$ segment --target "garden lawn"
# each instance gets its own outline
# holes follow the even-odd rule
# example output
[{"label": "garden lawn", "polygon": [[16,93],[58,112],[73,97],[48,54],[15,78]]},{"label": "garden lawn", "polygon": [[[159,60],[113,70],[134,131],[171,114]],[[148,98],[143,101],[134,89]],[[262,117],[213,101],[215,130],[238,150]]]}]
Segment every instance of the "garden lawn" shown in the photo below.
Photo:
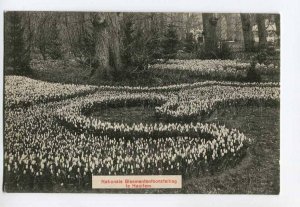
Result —
[{"label": "garden lawn", "polygon": [[110,108],[98,110],[93,112],[91,116],[102,121],[113,122],[126,123],[130,124],[137,123],[154,123],[158,121],[155,116],[155,108],[153,107],[136,106],[134,107],[126,107]]},{"label": "garden lawn", "polygon": [[212,115],[208,121],[223,124],[230,128],[237,128],[243,131],[245,135],[251,138],[253,142],[249,149],[249,152],[247,156],[241,163],[241,164],[218,175],[204,177],[202,178],[193,178],[184,182],[182,193],[211,193],[232,194],[236,193],[241,194],[278,194],[280,190],[279,166],[280,146],[279,132],[280,126],[279,108],[269,107],[242,107],[238,109],[231,108],[220,110]]}]

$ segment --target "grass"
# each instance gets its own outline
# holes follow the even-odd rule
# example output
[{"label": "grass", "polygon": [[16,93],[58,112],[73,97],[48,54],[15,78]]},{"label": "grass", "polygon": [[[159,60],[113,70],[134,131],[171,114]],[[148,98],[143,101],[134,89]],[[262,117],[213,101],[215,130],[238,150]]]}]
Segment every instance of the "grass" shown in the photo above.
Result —
[{"label": "grass", "polygon": [[228,108],[214,113],[208,121],[223,124],[230,128],[236,128],[240,130],[253,140],[253,142],[249,150],[248,156],[243,160],[241,164],[218,175],[204,177],[199,179],[193,178],[185,182],[181,193],[203,193],[240,194],[279,194],[280,189],[279,172],[279,140],[279,108],[263,107],[242,107],[238,109],[234,108]]},{"label": "grass", "polygon": [[102,121],[115,122],[132,124],[133,123],[153,123],[157,121],[155,117],[155,111],[154,107],[135,106],[133,107],[122,107],[114,108],[100,109],[102,110],[92,112],[91,116],[98,119]]}]

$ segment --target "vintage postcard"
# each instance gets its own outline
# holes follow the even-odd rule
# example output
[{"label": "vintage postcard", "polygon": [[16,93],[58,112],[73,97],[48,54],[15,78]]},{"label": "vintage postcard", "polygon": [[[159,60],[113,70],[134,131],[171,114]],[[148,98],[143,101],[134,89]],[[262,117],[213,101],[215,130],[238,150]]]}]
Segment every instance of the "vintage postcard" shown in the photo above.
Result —
[{"label": "vintage postcard", "polygon": [[108,193],[242,194],[280,194],[280,131],[280,15],[272,13],[237,13],[105,12],[4,11],[4,87],[3,192]]}]

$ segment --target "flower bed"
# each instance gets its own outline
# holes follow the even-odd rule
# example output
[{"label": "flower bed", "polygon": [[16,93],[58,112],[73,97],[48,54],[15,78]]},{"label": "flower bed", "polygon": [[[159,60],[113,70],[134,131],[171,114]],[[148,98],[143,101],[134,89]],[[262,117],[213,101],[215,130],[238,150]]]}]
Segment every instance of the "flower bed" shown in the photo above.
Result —
[{"label": "flower bed", "polygon": [[202,82],[198,82],[190,84],[189,83],[172,85],[155,87],[140,87],[120,86],[100,86],[98,87],[100,91],[116,91],[137,92],[170,92],[179,91],[185,89],[190,89],[202,87],[207,86],[219,85],[220,86],[229,86],[236,87],[234,86],[245,87],[253,87],[257,86],[262,87],[279,87],[280,84],[277,82],[269,82],[261,83],[249,82],[243,83],[239,82],[221,81],[204,81]]},{"label": "flower bed", "polygon": [[165,63],[161,64],[154,64],[150,66],[150,69],[158,71],[174,71],[178,72],[183,73],[187,72],[193,75],[209,78],[213,78],[223,80],[228,80],[232,79],[237,80],[241,80],[246,77],[247,73],[247,69],[251,65],[248,63],[241,63],[237,61],[233,60],[170,60]]},{"label": "flower bed", "polygon": [[[212,173],[236,164],[244,157],[251,140],[237,129],[229,129],[224,126],[212,123],[188,122],[184,123],[177,121],[168,124],[160,123],[136,123],[132,124],[101,121],[88,116],[95,108],[118,107],[124,107],[140,105],[146,105],[157,106],[157,109],[166,107],[170,111],[178,111],[179,117],[186,115],[186,110],[177,109],[193,106],[194,113],[188,114],[189,118],[203,109],[210,111],[217,107],[225,107],[229,104],[240,104],[244,101],[249,104],[249,100],[275,103],[279,102],[279,86],[273,83],[255,84],[222,83],[214,85],[215,81],[188,85],[178,86],[179,93],[174,92],[172,87],[163,89],[164,93],[148,92],[155,89],[133,88],[125,87],[123,91],[119,86],[108,91],[103,88],[96,93],[58,102],[50,103],[33,104],[27,108],[5,108],[4,170],[5,178],[5,186],[42,190],[33,183],[52,186],[76,185],[80,189],[91,189],[91,176],[96,175],[181,174],[185,177],[204,174],[208,172]],[[161,113],[157,110],[159,116],[169,116],[166,110]],[[206,100],[209,107],[203,108],[202,100]],[[170,117],[176,117],[172,113]],[[22,90],[15,87],[17,91]],[[36,182],[42,180],[46,182]]]},{"label": "flower bed", "polygon": [[[90,130],[105,136],[108,133],[114,136],[149,136],[152,134],[157,134],[161,137],[185,135],[190,135],[194,127],[186,123],[181,125],[182,120],[190,121],[197,116],[209,115],[214,110],[219,107],[225,107],[229,105],[238,105],[254,103],[261,104],[279,104],[279,88],[265,86],[261,87],[257,86],[246,86],[242,83],[241,86],[219,86],[219,85],[203,87],[189,90],[182,90],[177,95],[170,93],[163,95],[156,93],[141,93],[113,92],[104,93],[100,92],[83,99],[80,99],[64,106],[57,111],[57,115],[58,119],[73,126],[78,129],[85,130]],[[126,106],[126,104],[143,105],[161,105],[155,107],[157,116],[175,121],[169,124],[157,123],[154,126],[150,124],[136,123],[129,125],[125,123],[116,123],[104,122],[87,115],[97,107]]]},{"label": "flower bed", "polygon": [[163,105],[159,107],[156,107],[156,111],[160,116],[177,120],[183,119],[190,120],[194,118],[199,116],[206,117],[212,112],[216,109],[220,107],[225,107],[231,105],[264,104],[273,105],[279,103],[279,87],[261,87],[257,86],[251,87],[243,87],[221,86],[217,85],[215,86],[210,86],[188,90],[181,91],[178,95],[171,98]]},{"label": "flower bed", "polygon": [[[224,156],[224,151],[228,152],[224,147],[228,146],[223,142],[232,142],[237,144],[229,144],[233,148],[229,150],[235,155],[240,150],[245,150],[243,147],[248,140],[242,133],[235,129],[228,129],[224,126],[219,126],[215,124],[189,123],[170,123],[166,124],[162,123],[147,124],[141,123],[135,123],[130,125],[126,123],[117,123],[105,122],[86,116],[86,112],[97,106],[103,107],[104,105],[123,106],[125,99],[130,103],[141,104],[141,102],[154,103],[160,103],[167,98],[159,96],[150,93],[150,94],[124,94],[113,97],[111,93],[110,95],[98,94],[92,95],[84,101],[75,101],[57,110],[57,118],[66,126],[78,133],[84,133],[93,134],[97,136],[105,137],[106,136],[118,139],[122,139],[131,142],[139,142],[140,138],[144,139],[155,140],[168,143],[168,140],[188,140],[192,142],[195,140],[205,146],[205,154],[207,151],[213,161],[216,157],[220,157]],[[220,147],[219,152],[220,154],[213,150],[215,145],[216,146]],[[204,157],[200,158],[201,157],[198,152],[199,159],[208,159]]]},{"label": "flower bed", "polygon": [[280,71],[278,66],[277,66],[273,64],[265,65],[266,64],[261,64],[257,63],[255,66],[255,68],[258,72],[258,73],[266,75],[271,74],[279,74]]},{"label": "flower bed", "polygon": [[[174,71],[179,74],[184,75],[187,73],[193,76],[198,76],[204,78],[210,79],[225,80],[232,80],[239,81],[244,80],[247,75],[247,72],[251,65],[250,63],[244,63],[237,60],[201,60],[197,59],[193,60],[181,60],[173,59],[168,61],[164,63],[159,63],[151,65],[149,68],[157,72],[162,72],[162,75],[166,71]],[[275,75],[279,74],[279,67],[273,64],[266,65],[257,63],[255,66],[257,72],[262,75]]]},{"label": "flower bed", "polygon": [[151,66],[151,68],[156,69],[182,70],[195,71],[206,73],[225,70],[231,71],[244,70],[251,66],[250,65],[249,63],[242,63],[235,60],[201,60],[197,59],[191,60],[180,60],[174,59],[172,60],[168,60],[166,63],[162,64],[155,64]]},{"label": "flower bed", "polygon": [[[14,187],[18,186],[22,189],[43,190],[34,184],[39,180],[45,180],[40,185],[47,188],[54,185],[75,185],[79,188],[90,189],[92,175],[101,175],[174,174],[182,174],[184,177],[212,173],[235,164],[240,161],[245,154],[250,141],[244,134],[235,129],[228,129],[224,126],[219,126],[215,124],[189,124],[183,125],[175,124],[169,129],[152,126],[159,134],[151,133],[144,138],[140,133],[136,133],[130,137],[118,137],[107,128],[106,135],[93,134],[87,129],[79,133],[75,131],[66,129],[63,125],[58,124],[53,117],[57,106],[40,104],[39,106],[29,107],[28,109],[6,110],[4,157],[4,172],[7,179],[5,186]],[[189,130],[190,134],[186,136],[177,135],[165,137],[162,133],[168,130],[176,130],[183,135],[184,130]],[[17,122],[14,117],[19,117]],[[135,128],[132,132],[138,132]]]},{"label": "flower bed", "polygon": [[68,84],[50,83],[31,79],[26,77],[18,76],[5,76],[5,107],[11,108],[18,107],[26,107],[33,104],[38,103],[43,103],[79,96],[85,95],[96,91],[97,87],[93,86],[78,85]]}]

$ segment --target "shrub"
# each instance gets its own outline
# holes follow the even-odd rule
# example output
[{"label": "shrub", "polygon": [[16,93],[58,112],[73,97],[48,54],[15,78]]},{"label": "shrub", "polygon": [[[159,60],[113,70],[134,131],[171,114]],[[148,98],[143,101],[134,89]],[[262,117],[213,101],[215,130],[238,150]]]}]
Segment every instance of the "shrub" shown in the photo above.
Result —
[{"label": "shrub", "polygon": [[56,20],[52,23],[51,28],[50,41],[48,51],[49,56],[53,59],[61,59],[63,55],[62,48],[61,50],[62,44],[62,43],[59,36],[59,30],[57,21]]},{"label": "shrub", "polygon": [[196,57],[197,57],[195,53],[190,53],[178,51],[176,55],[176,59],[183,60],[189,60],[196,59]]},{"label": "shrub", "polygon": [[260,50],[262,51],[259,51],[255,58],[256,58],[256,61],[261,64],[266,62],[267,58],[267,56],[268,56],[266,51],[264,50]]},{"label": "shrub", "polygon": [[221,42],[220,48],[219,49],[218,54],[217,54],[219,59],[232,59],[233,57],[231,50],[229,46],[226,42]]},{"label": "shrub", "polygon": [[5,39],[4,44],[5,52],[4,59],[5,67],[9,67],[10,65],[13,69],[14,74],[21,74],[19,75],[28,74],[31,72],[30,63],[30,52],[29,47],[25,44],[24,35],[24,29],[22,25],[22,21],[20,13],[16,12],[9,12],[5,14],[5,18],[7,18],[5,32]]},{"label": "shrub", "polygon": [[252,61],[251,67],[248,69],[246,78],[245,79],[246,81],[251,82],[261,82],[261,75],[256,71],[255,67],[255,63],[253,62]]},{"label": "shrub", "polygon": [[184,46],[185,52],[190,53],[194,52],[196,47],[195,42],[193,37],[193,33],[189,32],[191,33],[188,33],[187,32],[185,41]]},{"label": "shrub", "polygon": [[176,30],[174,27],[174,25],[170,24],[168,27],[167,31],[162,42],[162,49],[164,56],[164,58],[169,59],[174,59],[176,55],[177,49],[179,42]]}]

